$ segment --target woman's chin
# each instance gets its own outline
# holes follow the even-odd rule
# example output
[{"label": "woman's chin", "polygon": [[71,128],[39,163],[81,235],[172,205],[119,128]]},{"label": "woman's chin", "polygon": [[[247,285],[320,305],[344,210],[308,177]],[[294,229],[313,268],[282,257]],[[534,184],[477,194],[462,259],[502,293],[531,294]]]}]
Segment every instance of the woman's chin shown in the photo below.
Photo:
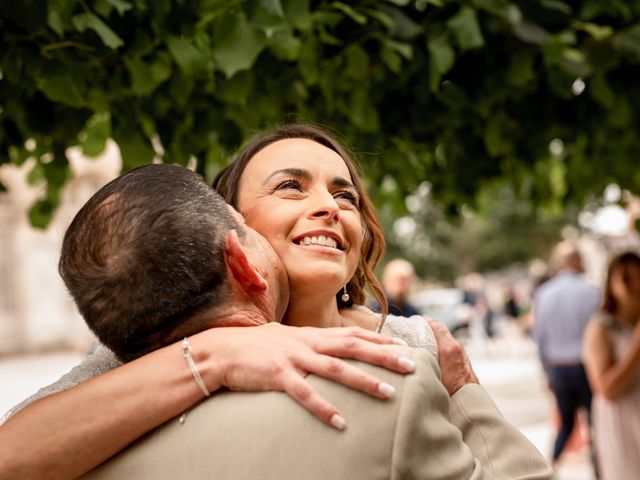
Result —
[{"label": "woman's chin", "polygon": [[332,271],[328,271],[324,269],[321,271],[314,270],[294,271],[288,271],[291,296],[293,297],[297,292],[303,292],[307,295],[319,295],[334,296],[344,287],[346,275],[343,269]]}]

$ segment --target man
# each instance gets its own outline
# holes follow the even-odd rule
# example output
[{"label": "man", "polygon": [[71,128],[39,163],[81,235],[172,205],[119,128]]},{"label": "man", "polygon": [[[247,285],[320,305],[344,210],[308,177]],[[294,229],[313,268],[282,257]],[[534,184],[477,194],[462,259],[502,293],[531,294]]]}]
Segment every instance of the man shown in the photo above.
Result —
[{"label": "man", "polygon": [[582,406],[590,412],[591,405],[591,391],[581,359],[582,355],[583,336],[587,323],[599,305],[601,297],[599,289],[586,283],[580,276],[583,271],[582,258],[576,246],[569,242],[561,242],[553,250],[551,260],[552,266],[556,272],[555,276],[540,286],[534,293],[533,302],[534,327],[533,336],[538,346],[540,358],[557,402],[561,420],[561,426],[554,444],[553,455],[553,462],[558,460],[573,430],[576,412]]},{"label": "man", "polygon": [[[420,314],[416,308],[409,302],[408,297],[413,282],[415,278],[415,271],[413,265],[409,262],[403,259],[398,258],[390,261],[384,268],[382,276],[382,283],[385,295],[388,301],[389,314],[407,317]],[[381,307],[377,301],[372,306],[373,311],[380,312]]]},{"label": "man", "polygon": [[538,452],[516,429],[506,423],[471,371],[460,347],[443,325],[431,322],[438,340],[447,391],[439,381],[436,359],[426,350],[401,347],[418,364],[413,375],[403,376],[363,364],[359,366],[395,386],[398,394],[389,402],[381,402],[317,377],[309,379],[320,392],[338,403],[350,420],[349,426],[343,433],[332,430],[316,421],[285,396],[276,392],[254,393],[222,393],[192,409],[183,425],[175,421],[170,421],[82,478],[97,480],[116,478],[156,479],[166,478],[301,479],[495,479],[550,479],[552,473]]},{"label": "man", "polygon": [[[406,478],[416,476],[427,478],[493,478],[492,473],[509,478],[547,478],[547,467],[537,451],[512,427],[504,421],[479,385],[457,343],[440,332],[440,349],[444,386],[439,380],[436,359],[426,351],[407,349],[404,353],[412,356],[418,365],[418,373],[405,383],[402,376],[365,368],[395,387],[401,393],[391,405],[333,385],[315,377],[309,379],[313,386],[340,405],[350,422],[346,432],[339,432],[321,424],[286,396],[276,392],[262,394],[220,393],[190,411],[184,424],[174,420],[147,436],[90,474],[96,478],[257,478],[336,478],[342,476],[366,478]],[[265,295],[270,284],[243,268],[252,264],[246,260],[235,266],[227,247],[224,265],[232,272],[237,268],[242,274],[231,274],[231,293],[222,306],[195,302],[202,307],[191,313],[194,318],[205,319],[201,326],[207,326],[208,308],[230,312],[226,325],[234,325],[234,306],[243,302],[255,313],[279,312],[286,308],[286,295]],[[173,322],[177,319],[189,323],[193,319],[172,305],[163,305],[173,318],[142,321],[130,339],[134,349],[115,340],[107,340],[122,358],[131,358],[182,335]],[[129,269],[141,267],[122,251],[137,241],[130,239],[109,249],[99,244],[91,249],[101,265],[113,266],[114,278],[133,277],[128,289],[145,288],[141,282],[171,282],[173,270],[154,271],[154,275],[165,276],[164,280],[139,277]],[[62,270],[72,293],[78,288],[99,304],[113,292],[104,292],[95,278],[87,278],[87,269],[76,269],[71,266],[79,253],[70,247],[68,258],[63,254]],[[116,202],[124,194],[120,187],[89,207],[79,223],[92,222],[97,210],[107,214],[99,223],[112,230],[119,210],[130,210],[130,202]],[[148,207],[158,214],[153,224],[163,231],[183,235],[188,225],[176,230],[162,219],[173,210],[162,206],[180,204],[182,197],[173,198],[165,183],[161,188],[149,190],[152,197],[165,196],[164,200],[154,199]],[[135,229],[137,220],[134,208],[132,217],[126,216],[119,228],[135,227],[129,234],[147,236],[149,229]],[[80,308],[98,308],[91,314],[113,320],[107,309],[86,305]],[[170,255],[162,249],[148,257],[152,264],[165,262],[156,255]],[[141,176],[166,167],[159,165],[137,170]],[[118,303],[124,310],[139,311],[135,303]],[[121,290],[120,294],[144,301],[138,294]],[[97,324],[93,327],[106,339],[111,337],[100,333],[105,325]],[[185,192],[192,190],[189,178],[185,177]],[[74,244],[70,233],[64,246]],[[247,282],[238,279],[245,279],[256,288],[244,288]],[[139,189],[142,178],[130,188]],[[449,417],[450,394],[453,407]]]}]

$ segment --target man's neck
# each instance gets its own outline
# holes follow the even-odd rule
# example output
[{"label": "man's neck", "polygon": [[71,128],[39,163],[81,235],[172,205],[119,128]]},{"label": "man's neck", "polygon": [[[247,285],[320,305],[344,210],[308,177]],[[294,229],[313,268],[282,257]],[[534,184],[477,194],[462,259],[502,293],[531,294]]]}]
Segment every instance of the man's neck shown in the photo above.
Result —
[{"label": "man's neck", "polygon": [[256,326],[262,325],[275,320],[272,318],[267,318],[264,313],[253,305],[238,305],[234,304],[230,308],[219,310],[211,317],[207,323],[212,327],[233,327]]}]

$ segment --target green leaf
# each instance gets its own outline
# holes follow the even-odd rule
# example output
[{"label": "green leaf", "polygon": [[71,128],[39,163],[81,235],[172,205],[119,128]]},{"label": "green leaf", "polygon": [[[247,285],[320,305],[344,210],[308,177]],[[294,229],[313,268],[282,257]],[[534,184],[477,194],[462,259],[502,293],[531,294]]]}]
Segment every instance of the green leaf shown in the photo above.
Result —
[{"label": "green leaf", "polygon": [[99,112],[109,111],[111,97],[109,93],[111,93],[99,88],[94,88],[89,90],[86,96],[86,104],[92,111]]},{"label": "green leaf", "polygon": [[317,47],[314,41],[304,42],[298,60],[298,69],[302,77],[307,85],[310,86],[317,84],[319,77],[319,64],[320,60],[317,54]]},{"label": "green leaf", "polygon": [[567,187],[566,176],[567,171],[566,166],[561,160],[554,160],[550,162],[548,174],[549,176],[549,183],[552,193],[555,198],[560,199],[566,194],[568,186]]},{"label": "green leaf", "polygon": [[111,118],[109,113],[98,113],[89,119],[87,123],[87,128],[85,129],[86,137],[81,143],[84,154],[93,157],[97,156],[104,151],[105,146],[107,139],[111,137]]},{"label": "green leaf", "polygon": [[523,87],[532,81],[535,80],[536,76],[534,65],[534,59],[533,55],[527,55],[523,54],[512,57],[506,72],[506,79],[509,84],[518,87]]},{"label": "green leaf", "polygon": [[66,29],[71,28],[71,16],[73,5],[73,0],[49,0],[47,4],[47,23],[52,30],[62,37]]},{"label": "green leaf", "polygon": [[145,61],[140,58],[124,58],[124,62],[128,69],[131,75],[132,89],[137,96],[144,96],[150,94],[159,85],[170,77],[172,70],[172,64],[168,54],[161,52],[150,62]]},{"label": "green leaf", "polygon": [[466,50],[482,47],[484,44],[484,40],[477,18],[475,10],[467,6],[461,8],[457,14],[446,22],[448,27],[452,30],[461,49]]},{"label": "green leaf", "polygon": [[366,14],[373,18],[377,20],[388,29],[393,29],[395,25],[393,18],[379,10],[367,9]]},{"label": "green leaf", "polygon": [[548,32],[538,25],[530,22],[519,22],[513,26],[513,32],[519,39],[525,42],[537,45],[540,45],[548,41],[551,36]]},{"label": "green leaf", "polygon": [[508,16],[508,12],[509,8],[513,6],[508,0],[474,0],[472,4],[480,10],[484,10],[507,21],[509,20]]},{"label": "green leaf", "polygon": [[390,39],[385,39],[384,42],[386,47],[390,48],[396,51],[407,60],[411,60],[413,57],[413,49],[411,45],[406,43],[400,42]]},{"label": "green leaf", "polygon": [[284,10],[282,4],[280,0],[259,0],[259,3],[265,11],[269,14],[280,18],[284,16]]},{"label": "green leaf", "polygon": [[321,42],[325,44],[334,46],[338,46],[342,45],[342,41],[325,30],[324,26],[320,28],[319,38]]},{"label": "green leaf", "polygon": [[174,36],[169,36],[166,41],[169,52],[181,70],[188,76],[194,76],[201,72],[205,71],[207,67],[207,60],[204,54],[190,42],[182,38]]},{"label": "green leaf", "polygon": [[229,78],[239,71],[247,69],[251,67],[260,53],[267,46],[266,37],[262,31],[248,23],[245,18],[239,15],[234,15],[222,24],[220,26],[215,33],[213,55],[219,67],[225,74]]},{"label": "green leaf", "polygon": [[64,33],[64,25],[59,12],[54,10],[48,13],[48,24],[58,35],[62,37]]},{"label": "green leaf", "polygon": [[541,0],[541,6],[548,10],[553,10],[569,15],[572,13],[572,9],[570,5],[564,2],[557,0]]},{"label": "green leaf", "polygon": [[78,31],[83,32],[88,29],[92,30],[98,34],[104,45],[105,45],[114,50],[125,44],[122,39],[111,30],[111,28],[95,15],[91,13],[85,13],[72,16],[72,23]]},{"label": "green leaf", "polygon": [[367,17],[364,15],[357,12],[350,6],[341,2],[333,2],[330,7],[341,11],[355,22],[361,25],[367,24]]},{"label": "green leaf", "polygon": [[379,122],[378,113],[372,103],[368,92],[364,89],[359,89],[352,94],[348,114],[354,125],[366,132],[376,132],[379,128]]},{"label": "green leaf", "polygon": [[423,27],[415,22],[400,9],[391,5],[380,4],[376,6],[380,12],[391,19],[393,23],[393,27],[389,30],[391,35],[402,40],[409,40],[415,38],[423,32]]},{"label": "green leaf", "polygon": [[251,71],[242,71],[232,77],[230,80],[220,83],[216,93],[217,97],[232,105],[241,105],[245,104],[248,97],[249,96],[254,85],[254,77]]},{"label": "green leaf", "polygon": [[345,76],[353,80],[361,80],[366,78],[368,74],[369,64],[369,57],[362,47],[356,44],[355,44],[348,47],[344,52],[346,63],[346,67],[344,71]]},{"label": "green leaf", "polygon": [[438,91],[441,81],[442,75],[448,72],[455,62],[455,53],[453,49],[448,43],[445,38],[442,36],[428,42],[429,60],[429,72],[430,88],[432,92]]},{"label": "green leaf", "polygon": [[120,149],[123,162],[123,171],[127,171],[132,169],[152,162],[155,153],[148,139],[144,138],[140,133],[133,131],[121,132],[114,132],[114,138]]},{"label": "green leaf", "polygon": [[583,52],[573,48],[567,48],[563,50],[562,60],[558,63],[562,69],[575,77],[585,77],[591,75],[592,71],[592,68]]},{"label": "green leaf", "polygon": [[591,94],[595,100],[603,106],[607,108],[613,108],[615,101],[615,94],[609,86],[607,81],[604,75],[597,75],[591,80],[590,85],[590,90]]},{"label": "green leaf", "polygon": [[193,77],[185,75],[181,70],[177,70],[170,78],[169,83],[169,92],[170,98],[176,105],[176,107],[183,109],[188,104],[194,89],[195,85]]},{"label": "green leaf", "polygon": [[103,18],[108,18],[111,14],[114,8],[113,6],[109,4],[106,0],[95,0],[92,6],[94,13]]},{"label": "green leaf", "polygon": [[506,120],[505,115],[494,115],[490,117],[485,130],[484,137],[485,145],[490,156],[495,157],[508,153],[511,148],[511,143],[508,139]]},{"label": "green leaf", "polygon": [[44,75],[37,80],[38,89],[44,93],[51,100],[65,104],[72,107],[81,107],[85,105],[85,101],[81,92],[73,77],[59,71],[48,76]]},{"label": "green leaf", "polygon": [[428,42],[428,49],[430,54],[433,58],[433,64],[436,68],[438,73],[442,75],[448,72],[454,64],[455,60],[455,52],[443,36],[442,36]]},{"label": "green leaf", "polygon": [[596,40],[601,41],[605,40],[613,35],[614,31],[612,27],[608,25],[602,26],[594,23],[577,21],[573,23],[575,29],[581,30],[588,33]]},{"label": "green leaf", "polygon": [[389,47],[383,42],[383,47],[381,51],[381,58],[385,65],[393,72],[397,74],[401,72],[402,66],[402,59],[396,50]]},{"label": "green leaf", "polygon": [[104,0],[108,3],[115,8],[118,12],[121,17],[126,11],[127,11],[133,8],[133,5],[125,0]]},{"label": "green leaf", "polygon": [[303,43],[290,32],[292,31],[277,31],[269,40],[269,49],[279,58],[288,61],[293,61],[297,59]]},{"label": "green leaf", "polygon": [[282,0],[282,3],[285,17],[292,22],[295,27],[303,31],[311,30],[312,24],[312,19],[310,11],[310,0]]},{"label": "green leaf", "polygon": [[388,1],[388,2],[401,7],[407,6],[411,1],[412,0],[385,0]]},{"label": "green leaf", "polygon": [[613,40],[614,44],[617,48],[634,56],[636,61],[640,61],[640,23],[639,23],[621,32],[615,36]]}]

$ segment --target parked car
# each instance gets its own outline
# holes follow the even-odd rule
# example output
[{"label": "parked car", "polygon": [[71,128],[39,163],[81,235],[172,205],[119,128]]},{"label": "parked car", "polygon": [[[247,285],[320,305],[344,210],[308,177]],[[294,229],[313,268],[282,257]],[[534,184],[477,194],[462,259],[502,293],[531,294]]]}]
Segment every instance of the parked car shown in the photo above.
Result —
[{"label": "parked car", "polygon": [[466,302],[463,290],[456,288],[439,288],[434,289],[423,290],[411,298],[411,303],[423,314],[446,325],[452,333],[456,334],[462,331],[467,330],[473,315],[472,307]]}]

